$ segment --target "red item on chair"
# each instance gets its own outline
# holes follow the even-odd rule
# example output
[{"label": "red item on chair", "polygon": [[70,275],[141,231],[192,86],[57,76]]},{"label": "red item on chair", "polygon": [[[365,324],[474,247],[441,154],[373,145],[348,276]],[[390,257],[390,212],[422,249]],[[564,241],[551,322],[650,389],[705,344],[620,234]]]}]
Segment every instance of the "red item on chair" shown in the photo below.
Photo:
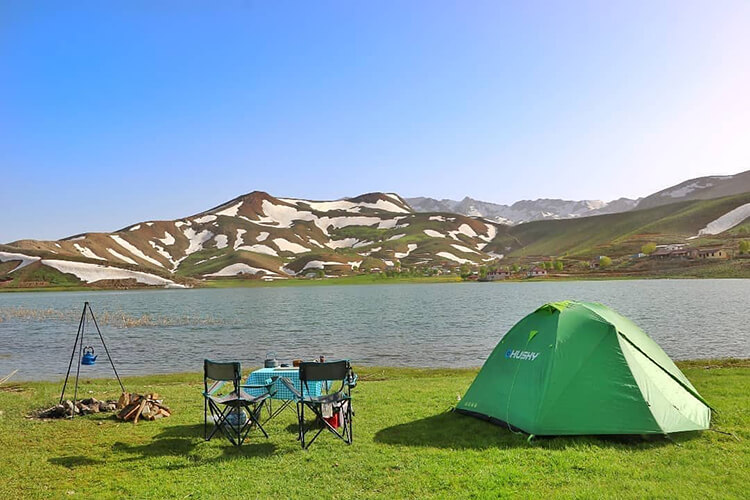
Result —
[{"label": "red item on chair", "polygon": [[324,418],[329,425],[335,429],[339,429],[339,423],[338,412],[336,412],[330,417],[326,417]]}]

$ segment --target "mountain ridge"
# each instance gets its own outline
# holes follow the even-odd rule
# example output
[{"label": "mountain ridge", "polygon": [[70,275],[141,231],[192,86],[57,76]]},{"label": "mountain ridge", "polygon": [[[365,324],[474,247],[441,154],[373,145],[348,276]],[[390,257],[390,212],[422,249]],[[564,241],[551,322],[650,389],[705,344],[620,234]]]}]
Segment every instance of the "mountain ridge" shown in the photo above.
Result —
[{"label": "mountain ridge", "polygon": [[[374,192],[330,201],[277,197],[263,191],[252,191],[194,215],[172,220],[154,220],[135,223],[113,232],[85,232],[58,240],[20,240],[0,246],[0,283],[113,283],[128,282],[166,287],[199,284],[202,280],[230,277],[249,277],[273,280],[322,275],[337,276],[403,267],[445,269],[465,265],[472,267],[497,264],[506,256],[514,258],[561,256],[584,260],[600,252],[612,252],[613,257],[638,250],[644,242],[690,241],[715,243],[741,236],[750,230],[750,192],[707,200],[697,199],[610,214],[590,215],[607,207],[597,203],[572,202],[568,208],[585,208],[590,216],[540,220],[510,225],[483,217],[442,211],[416,212],[399,194]],[[686,180],[685,196],[702,196],[701,189],[717,190],[715,181],[695,185]],[[529,201],[520,201],[517,209],[542,206]]]},{"label": "mountain ridge", "polygon": [[575,218],[649,208],[682,201],[698,199],[709,199],[739,194],[750,191],[750,170],[735,174],[723,176],[706,176],[687,180],[656,192],[643,198],[633,199],[623,197],[607,202],[599,200],[570,200],[546,198],[531,200],[519,200],[509,205],[479,200],[466,196],[462,200],[438,199],[427,197],[410,197],[404,198],[416,212],[453,212],[471,216],[485,217],[504,224],[514,225],[539,220]]}]

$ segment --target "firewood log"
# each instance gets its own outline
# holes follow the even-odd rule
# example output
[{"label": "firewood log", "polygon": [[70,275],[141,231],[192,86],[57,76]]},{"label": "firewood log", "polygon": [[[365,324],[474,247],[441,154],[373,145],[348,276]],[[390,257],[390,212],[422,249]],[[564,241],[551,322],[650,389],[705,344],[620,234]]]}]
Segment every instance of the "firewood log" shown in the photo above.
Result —
[{"label": "firewood log", "polygon": [[138,410],[135,415],[135,416],[132,423],[137,424],[140,416],[146,406],[148,402],[147,398],[143,398],[143,399]]}]

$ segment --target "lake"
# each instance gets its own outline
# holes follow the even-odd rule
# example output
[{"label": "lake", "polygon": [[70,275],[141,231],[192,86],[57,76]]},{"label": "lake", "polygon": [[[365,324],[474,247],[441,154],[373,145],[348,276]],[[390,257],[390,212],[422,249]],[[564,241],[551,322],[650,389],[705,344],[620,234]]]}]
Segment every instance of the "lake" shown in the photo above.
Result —
[{"label": "lake", "polygon": [[[246,368],[260,365],[270,350],[284,363],[296,358],[311,359],[324,355],[329,359],[348,358],[360,365],[437,367],[479,367],[506,331],[521,318],[546,302],[568,299],[600,301],[628,317],[653,337],[673,359],[750,357],[750,280],[635,280],[629,281],[419,284],[275,287],[218,289],[21,293],[0,293],[0,377],[18,368],[17,380],[60,379],[66,372],[84,300],[90,302],[120,375],[202,371],[202,359],[241,360]],[[85,329],[85,344],[93,346],[99,356],[96,366],[80,368],[83,377],[104,377],[112,374],[94,327]]]}]

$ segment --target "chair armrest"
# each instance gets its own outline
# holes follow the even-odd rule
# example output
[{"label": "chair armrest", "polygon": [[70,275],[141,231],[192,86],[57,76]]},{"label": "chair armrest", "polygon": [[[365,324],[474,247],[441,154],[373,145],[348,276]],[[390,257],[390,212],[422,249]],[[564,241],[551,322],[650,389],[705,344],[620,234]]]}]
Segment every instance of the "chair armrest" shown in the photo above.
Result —
[{"label": "chair armrest", "polygon": [[279,379],[292,393],[297,399],[301,399],[302,395],[300,391],[294,386],[294,384],[289,378],[285,377],[280,377]]},{"label": "chair armrest", "polygon": [[280,378],[277,376],[270,377],[271,382],[267,384],[241,384],[240,387],[242,389],[264,389],[272,397],[277,391],[275,386],[275,382]]},{"label": "chair armrest", "polygon": [[218,390],[222,388],[225,383],[224,381],[215,381],[209,388],[208,386],[208,391],[203,391],[203,394],[207,396],[211,396],[217,392]]}]

